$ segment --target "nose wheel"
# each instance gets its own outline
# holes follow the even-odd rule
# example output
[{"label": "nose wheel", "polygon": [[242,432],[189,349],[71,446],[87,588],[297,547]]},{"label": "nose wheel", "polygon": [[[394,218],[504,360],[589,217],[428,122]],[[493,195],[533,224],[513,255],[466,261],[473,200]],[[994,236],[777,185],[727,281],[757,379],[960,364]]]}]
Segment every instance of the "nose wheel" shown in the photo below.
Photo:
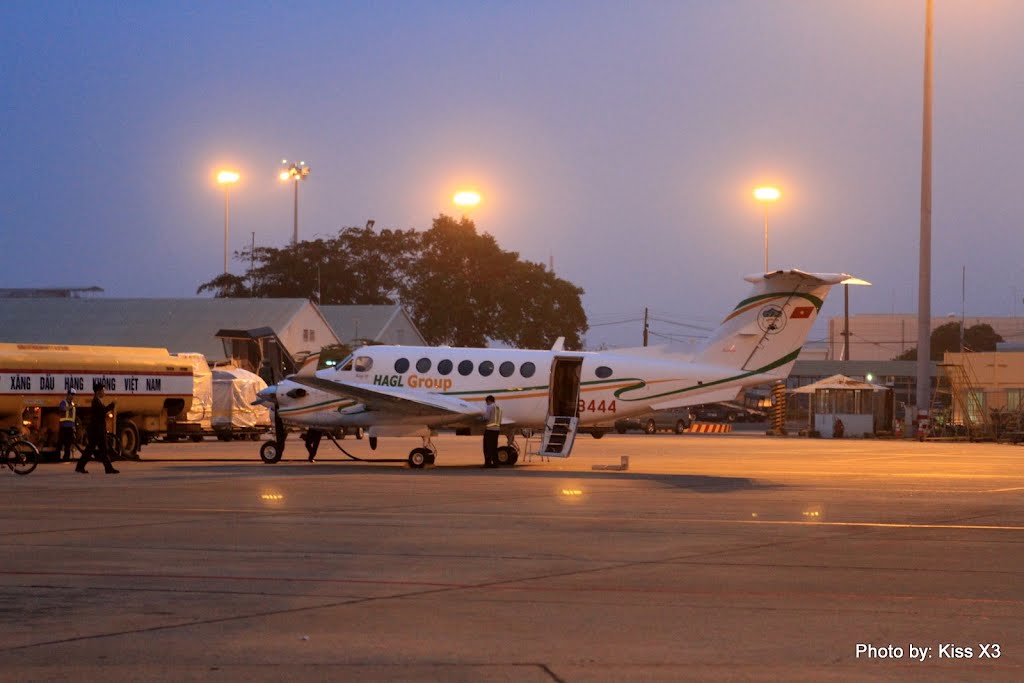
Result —
[{"label": "nose wheel", "polygon": [[410,451],[408,458],[408,463],[411,468],[420,469],[428,465],[433,465],[436,458],[436,448],[429,437],[422,437],[423,446]]}]

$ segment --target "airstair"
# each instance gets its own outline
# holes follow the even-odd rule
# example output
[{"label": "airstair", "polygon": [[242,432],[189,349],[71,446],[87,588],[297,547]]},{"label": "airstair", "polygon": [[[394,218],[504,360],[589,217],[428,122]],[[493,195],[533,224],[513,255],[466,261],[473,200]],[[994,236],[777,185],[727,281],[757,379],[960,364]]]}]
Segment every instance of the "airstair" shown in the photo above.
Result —
[{"label": "airstair", "polygon": [[544,457],[566,457],[570,455],[577,431],[578,421],[577,417],[549,415],[547,418],[540,448],[535,454]]}]

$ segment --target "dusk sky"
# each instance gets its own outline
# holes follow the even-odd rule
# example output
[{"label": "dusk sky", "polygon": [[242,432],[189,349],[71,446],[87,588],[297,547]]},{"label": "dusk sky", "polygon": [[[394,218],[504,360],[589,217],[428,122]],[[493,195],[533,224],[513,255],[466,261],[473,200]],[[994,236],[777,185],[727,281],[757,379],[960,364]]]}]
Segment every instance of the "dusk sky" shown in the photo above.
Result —
[{"label": "dusk sky", "polygon": [[[292,236],[292,189],[277,179],[281,158],[306,160],[312,172],[300,189],[300,239],[333,234],[344,225],[426,229],[439,213],[460,214],[449,198],[464,185],[478,188],[484,201],[471,215],[479,228],[528,260],[554,263],[557,274],[586,289],[590,346],[640,344],[640,324],[601,324],[641,317],[645,305],[659,318],[704,327],[719,321],[748,288],[741,277],[763,269],[763,211],[750,194],[759,183],[779,186],[783,196],[770,210],[769,265],[857,275],[875,284],[850,294],[852,313],[916,312],[925,0],[759,0],[596,2],[302,2],[298,3],[10,2],[0,5],[0,148],[7,175],[0,187],[0,287],[101,286],[109,297],[184,297],[223,270],[223,195],[213,176],[227,166],[243,175],[231,194],[230,246],[285,245]],[[1024,314],[1024,203],[1024,3],[1012,0],[936,0],[935,35],[933,313],[942,316],[961,309],[961,267],[966,266],[967,315]],[[693,328],[656,322],[657,334],[702,334]],[[841,315],[842,296],[833,296],[822,313]]]}]

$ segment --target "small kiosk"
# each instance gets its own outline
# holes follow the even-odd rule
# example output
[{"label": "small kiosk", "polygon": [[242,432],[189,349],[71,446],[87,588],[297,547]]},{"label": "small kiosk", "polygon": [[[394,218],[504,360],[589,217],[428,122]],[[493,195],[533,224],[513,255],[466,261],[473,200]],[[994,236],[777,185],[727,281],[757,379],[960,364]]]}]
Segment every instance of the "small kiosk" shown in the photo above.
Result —
[{"label": "small kiosk", "polygon": [[850,378],[843,375],[837,374],[810,385],[794,390],[794,393],[812,394],[810,417],[810,428],[822,437],[835,438],[846,436],[861,436],[874,433],[876,413],[874,396],[875,392],[886,391],[886,387]]}]

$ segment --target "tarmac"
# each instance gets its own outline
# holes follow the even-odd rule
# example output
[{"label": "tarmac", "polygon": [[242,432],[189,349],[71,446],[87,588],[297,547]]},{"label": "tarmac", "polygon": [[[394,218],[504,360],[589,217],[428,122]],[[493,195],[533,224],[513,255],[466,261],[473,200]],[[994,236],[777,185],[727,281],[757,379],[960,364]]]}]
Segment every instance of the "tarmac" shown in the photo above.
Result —
[{"label": "tarmac", "polygon": [[[782,438],[740,433],[581,437],[568,460],[523,459],[516,468],[482,469],[479,438],[441,435],[436,466],[416,471],[404,465],[348,462],[326,441],[315,464],[292,436],[280,464],[263,465],[255,442],[149,444],[138,462],[122,462],[115,477],[94,463],[85,477],[68,464],[46,463],[24,478],[1,468],[0,679],[98,681],[397,681],[1024,680],[1024,447],[995,444]],[[350,438],[340,443],[358,457],[404,457],[419,439],[383,439],[377,452]],[[628,470],[594,470],[619,463],[628,455]]]}]

